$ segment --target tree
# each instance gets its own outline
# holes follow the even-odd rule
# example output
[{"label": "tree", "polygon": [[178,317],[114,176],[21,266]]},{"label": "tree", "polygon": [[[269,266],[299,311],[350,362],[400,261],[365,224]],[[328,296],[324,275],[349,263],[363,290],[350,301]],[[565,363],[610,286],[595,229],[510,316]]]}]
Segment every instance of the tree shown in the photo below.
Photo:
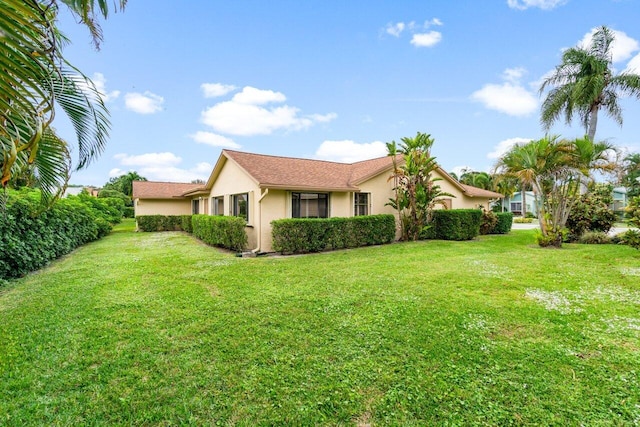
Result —
[{"label": "tree", "polygon": [[[90,31],[95,47],[99,46],[102,36],[97,16],[107,17],[110,2],[106,0],[3,0],[0,4],[0,61],[2,71],[0,75],[0,184],[6,188],[14,174],[25,173],[26,168],[36,176],[44,197],[49,197],[65,187],[71,170],[71,159],[67,143],[58,137],[51,125],[54,120],[56,105],[67,115],[74,126],[77,138],[78,169],[84,168],[101,153],[106,143],[109,127],[108,112],[96,87],[91,81],[65,59],[62,53],[62,47],[67,41],[56,26],[60,2],[64,4]],[[120,0],[115,7],[122,10],[127,0]]]},{"label": "tree", "polygon": [[[511,198],[515,193],[518,189],[520,184],[518,179],[512,176],[506,175],[497,174],[493,176],[494,187],[493,189],[507,198]],[[504,197],[501,201],[501,211],[505,211],[504,201]]]},{"label": "tree", "polygon": [[629,199],[640,196],[640,152],[627,155],[624,160],[622,184],[627,188],[627,195]]},{"label": "tree", "polygon": [[594,143],[587,137],[570,141],[560,139],[556,136],[548,136],[522,145],[516,145],[499,159],[497,168],[502,174],[516,177],[524,183],[531,184],[540,199],[536,207],[541,231],[538,243],[542,246],[561,246],[566,222],[573,206],[577,201],[581,186],[588,180],[592,179],[591,172],[597,170],[605,171],[613,167],[606,154],[614,148],[606,143]]},{"label": "tree", "polygon": [[[399,146],[394,141],[387,143],[388,155],[393,157],[393,174],[389,179],[394,181],[395,198],[390,200],[388,204],[397,210],[402,232],[402,240],[417,240],[430,220],[431,211],[438,204],[444,205],[444,197],[456,197],[448,193],[441,191],[440,186],[435,184],[440,178],[433,178],[432,174],[438,167],[434,157],[429,154],[434,141],[429,134],[418,133],[414,138],[403,137]],[[403,162],[397,163],[398,155],[402,156]]]},{"label": "tree", "polygon": [[116,177],[110,179],[103,187],[104,190],[115,190],[120,192],[132,198],[132,193],[133,181],[148,181],[145,177],[140,176],[136,171],[131,171],[126,174]]},{"label": "tree", "polygon": [[594,142],[599,110],[603,110],[621,126],[623,121],[621,108],[618,102],[618,95],[629,95],[640,99],[640,75],[631,73],[614,74],[612,63],[612,44],[614,40],[614,33],[608,28],[604,26],[597,29],[593,35],[591,45],[586,48],[578,47],[567,49],[563,54],[561,64],[557,66],[554,73],[544,80],[540,88],[540,93],[544,92],[547,88],[551,88],[543,103],[541,111],[541,122],[547,131],[563,115],[567,124],[572,121],[574,114],[578,115],[589,139]]},{"label": "tree", "polygon": [[481,172],[468,170],[463,173],[458,181],[464,184],[488,190],[491,190],[493,187],[493,183],[492,176],[486,172]]}]

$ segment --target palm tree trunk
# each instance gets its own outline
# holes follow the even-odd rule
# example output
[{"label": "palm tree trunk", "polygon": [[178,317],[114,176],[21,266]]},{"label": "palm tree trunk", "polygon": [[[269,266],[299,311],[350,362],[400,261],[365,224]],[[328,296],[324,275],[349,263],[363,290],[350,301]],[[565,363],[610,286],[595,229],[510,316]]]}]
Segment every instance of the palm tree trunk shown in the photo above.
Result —
[{"label": "palm tree trunk", "polygon": [[598,116],[598,108],[597,104],[593,106],[592,107],[590,113],[588,129],[588,137],[591,142],[595,141],[594,140],[597,126]]},{"label": "palm tree trunk", "polygon": [[522,190],[521,195],[522,195],[521,199],[521,203],[522,207],[521,212],[522,217],[525,218],[526,216],[526,186],[524,182],[522,184]]}]

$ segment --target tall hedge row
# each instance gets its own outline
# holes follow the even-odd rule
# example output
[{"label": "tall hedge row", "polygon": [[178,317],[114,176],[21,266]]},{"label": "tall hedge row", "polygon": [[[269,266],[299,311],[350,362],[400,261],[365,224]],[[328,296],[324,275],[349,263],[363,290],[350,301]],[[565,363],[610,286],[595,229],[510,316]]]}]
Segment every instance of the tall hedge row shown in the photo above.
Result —
[{"label": "tall hedge row", "polygon": [[239,217],[225,216],[193,215],[191,219],[192,229],[193,235],[208,244],[239,251],[245,249],[247,244],[247,235],[245,231],[246,224],[244,219]]},{"label": "tall hedge row", "polygon": [[4,202],[0,210],[0,279],[7,279],[19,277],[44,266],[52,260],[70,252],[81,245],[100,238],[109,233],[113,227],[111,221],[115,218],[118,223],[120,218],[110,199],[97,199],[88,195],[71,196],[57,201],[52,207],[46,208],[41,204],[39,192],[32,190],[10,191],[1,196]]},{"label": "tall hedge row", "polygon": [[170,231],[185,231],[190,233],[192,232],[191,221],[191,215],[145,215],[136,217],[137,226],[139,231],[147,232]]},{"label": "tall hedge row", "polygon": [[380,215],[360,216],[347,218],[311,219],[284,219],[272,221],[272,247],[275,251],[288,254],[297,253],[317,252],[329,249],[339,249],[386,243],[392,242],[395,238],[396,227],[394,215]]},{"label": "tall hedge row", "polygon": [[431,228],[427,231],[428,238],[444,240],[470,240],[479,235],[482,216],[482,211],[478,209],[441,209],[433,211],[433,217],[430,224]]},{"label": "tall hedge row", "polygon": [[512,227],[513,221],[513,212],[502,212],[500,213],[496,213],[497,219],[498,219],[497,223],[493,229],[489,234],[506,234],[510,232]]}]

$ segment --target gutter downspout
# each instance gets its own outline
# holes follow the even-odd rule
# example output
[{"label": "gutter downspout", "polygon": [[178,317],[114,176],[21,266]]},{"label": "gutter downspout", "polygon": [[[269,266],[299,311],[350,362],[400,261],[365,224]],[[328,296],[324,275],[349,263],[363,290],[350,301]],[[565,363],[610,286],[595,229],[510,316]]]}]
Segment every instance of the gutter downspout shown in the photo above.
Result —
[{"label": "gutter downspout", "polygon": [[260,250],[261,246],[262,224],[261,219],[261,203],[264,197],[268,195],[269,191],[269,188],[266,188],[264,192],[262,192],[258,200],[258,226],[259,228],[257,236],[257,247],[250,251],[254,254],[256,254],[261,251]]}]

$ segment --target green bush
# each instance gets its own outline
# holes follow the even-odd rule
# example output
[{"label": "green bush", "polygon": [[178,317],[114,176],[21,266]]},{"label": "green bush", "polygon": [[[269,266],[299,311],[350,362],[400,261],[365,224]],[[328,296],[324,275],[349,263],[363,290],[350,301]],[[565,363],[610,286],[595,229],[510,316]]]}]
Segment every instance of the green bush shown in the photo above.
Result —
[{"label": "green bush", "polygon": [[607,233],[599,231],[589,231],[582,234],[578,240],[578,243],[585,244],[607,244],[611,243],[611,239]]},{"label": "green bush", "polygon": [[433,211],[432,228],[427,234],[431,236],[435,239],[446,240],[470,240],[479,235],[482,216],[482,211],[479,209],[441,209]]},{"label": "green bush", "polygon": [[513,223],[533,223],[533,218],[529,218],[518,217],[514,218],[513,219]]},{"label": "green bush", "polygon": [[497,225],[498,221],[497,215],[491,211],[482,210],[481,222],[480,227],[480,234],[483,235],[491,234]]},{"label": "green bush", "polygon": [[137,226],[139,231],[148,232],[173,231],[185,231],[182,226],[183,222],[183,215],[145,215],[136,217]]},{"label": "green bush", "polygon": [[496,214],[497,218],[497,222],[494,228],[490,234],[506,234],[510,232],[512,227],[513,221],[513,215],[510,211]]},{"label": "green bush", "polygon": [[396,227],[394,215],[378,215],[360,216],[345,218],[313,219],[284,219],[272,221],[272,246],[275,251],[287,254],[317,252],[328,250],[333,250],[379,244],[390,243],[395,239]]},{"label": "green bush", "polygon": [[136,208],[132,207],[125,206],[123,214],[124,219],[125,218],[134,218],[135,216],[135,209]]},{"label": "green bush", "polygon": [[612,187],[609,185],[599,185],[589,193],[581,195],[572,208],[570,213],[567,219],[566,226],[569,232],[568,237],[568,241],[576,241],[586,232],[602,232],[606,234],[614,224],[616,220],[616,215],[609,207],[613,200],[611,195]]},{"label": "green bush", "polygon": [[636,230],[627,230],[626,232],[618,234],[613,241],[622,244],[628,245],[636,249],[640,249],[640,231]]},{"label": "green bush", "polygon": [[246,223],[244,219],[239,217],[228,216],[193,215],[190,222],[192,226],[193,235],[208,244],[233,250],[240,251],[245,249],[247,244],[248,239],[245,229]]},{"label": "green bush", "polygon": [[90,196],[83,197],[75,196],[59,200],[51,207],[42,206],[39,191],[26,189],[19,191],[7,191],[4,210],[0,212],[0,279],[16,278],[43,267],[52,260],[70,252],[77,247],[108,234],[112,228],[109,220],[111,208],[104,200],[97,203],[90,199],[97,199]]}]

